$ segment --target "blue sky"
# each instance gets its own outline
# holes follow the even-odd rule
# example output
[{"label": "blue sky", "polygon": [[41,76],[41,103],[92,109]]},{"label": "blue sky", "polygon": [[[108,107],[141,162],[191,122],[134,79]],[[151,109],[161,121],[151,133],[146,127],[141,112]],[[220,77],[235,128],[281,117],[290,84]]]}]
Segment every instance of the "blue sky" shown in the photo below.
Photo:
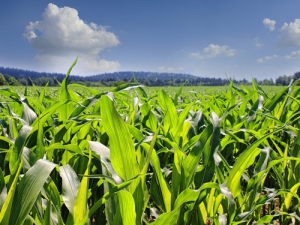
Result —
[{"label": "blue sky", "polygon": [[0,66],[51,72],[60,72],[65,73],[78,55],[80,59],[71,74],[84,75],[100,74],[105,72],[122,71],[142,71],[186,73],[198,76],[227,78],[226,76],[241,79],[245,78],[249,80],[253,77],[260,80],[266,78],[275,78],[281,75],[290,75],[300,70],[300,1],[258,0],[245,1],[235,0],[222,1],[210,0],[183,0],[140,1],[128,0],[124,1],[108,0],[73,1],[69,0],[51,1],[8,1],[0,0]]}]

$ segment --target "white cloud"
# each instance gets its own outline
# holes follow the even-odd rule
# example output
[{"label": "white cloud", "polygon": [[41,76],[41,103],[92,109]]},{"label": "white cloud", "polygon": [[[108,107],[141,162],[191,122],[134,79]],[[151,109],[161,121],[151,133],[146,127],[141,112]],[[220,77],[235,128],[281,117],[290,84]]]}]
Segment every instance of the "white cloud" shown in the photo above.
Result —
[{"label": "white cloud", "polygon": [[290,59],[299,58],[300,56],[300,51],[293,51],[290,55],[286,55],[285,57],[286,59]]},{"label": "white cloud", "polygon": [[107,31],[105,27],[92,23],[88,24],[79,18],[77,10],[73,8],[66,7],[60,8],[50,2],[45,10],[42,21],[30,22],[26,29],[24,36],[38,52],[36,59],[43,64],[61,67],[63,63],[68,63],[64,65],[68,68],[74,59],[79,56],[78,64],[75,66],[76,70],[83,74],[94,73],[98,73],[102,71],[108,71],[115,70],[121,65],[116,61],[108,61],[99,58],[99,53],[105,49],[119,45],[120,43],[115,34]]},{"label": "white cloud", "polygon": [[273,31],[277,28],[275,28],[276,21],[274,20],[270,20],[269,18],[265,18],[263,21],[263,23],[266,27],[267,28],[271,31]]},{"label": "white cloud", "polygon": [[[96,58],[94,55],[90,56],[87,55],[82,57],[79,55],[78,61],[76,65],[72,70],[72,74],[77,75],[91,75],[98,74],[104,71],[107,72],[111,71],[112,72],[117,70],[120,66],[119,61],[108,61],[103,59],[99,59],[96,55]],[[46,69],[44,66],[44,70],[51,72],[66,72],[73,62],[76,57],[72,56],[65,56],[53,55],[43,54],[39,54],[34,58],[42,65],[46,65]]]},{"label": "white cloud", "polygon": [[282,47],[299,47],[300,45],[300,19],[295,19],[295,21],[288,24],[289,23],[284,23],[284,24],[281,28],[281,33],[282,33],[277,44],[277,46]]},{"label": "white cloud", "polygon": [[190,53],[189,55],[192,57],[201,58],[199,59],[211,58],[221,56],[233,56],[236,54],[236,50],[234,49],[230,49],[229,46],[225,45],[222,46],[211,44],[209,46],[203,49],[202,53]]},{"label": "white cloud", "polygon": [[258,48],[262,48],[263,46],[263,45],[259,40],[259,38],[255,38],[255,46]]},{"label": "white cloud", "polygon": [[169,67],[161,66],[157,69],[160,71],[174,72],[177,71],[182,71],[186,68],[180,67],[176,68],[172,67]]},{"label": "white cloud", "polygon": [[263,63],[271,60],[279,57],[279,56],[275,54],[276,55],[270,56],[266,56],[263,58],[257,59],[258,64],[259,63]]},{"label": "white cloud", "polygon": [[[268,61],[270,61],[277,58],[282,58],[284,57],[283,56],[279,56],[275,54],[276,55],[270,56],[266,56],[263,58],[261,58],[257,59],[257,62],[260,63],[264,63]],[[284,56],[285,59],[290,60],[288,59],[292,59],[299,58],[300,56],[300,49],[299,51],[295,51],[291,52],[291,54]]]}]

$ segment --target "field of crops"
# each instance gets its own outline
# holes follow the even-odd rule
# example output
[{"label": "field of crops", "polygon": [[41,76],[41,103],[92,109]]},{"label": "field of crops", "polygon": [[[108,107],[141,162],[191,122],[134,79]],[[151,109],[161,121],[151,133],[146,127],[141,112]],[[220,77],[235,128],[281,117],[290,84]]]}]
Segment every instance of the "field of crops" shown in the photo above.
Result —
[{"label": "field of crops", "polygon": [[211,93],[207,90],[178,88],[153,89],[145,88],[136,83],[123,85],[113,89],[102,90],[66,84],[70,70],[59,89],[38,88],[26,89],[20,93],[10,87],[0,89],[1,102],[0,107],[0,225],[35,224],[39,225],[52,224],[119,224],[128,225],[154,224],[158,225],[177,224],[191,224],[195,225],[214,224],[224,225],[241,224],[300,224],[299,198],[300,194],[300,135],[299,131],[300,103],[299,89],[293,84],[279,89],[274,93],[258,86],[254,81],[252,87],[237,87],[232,83]]}]

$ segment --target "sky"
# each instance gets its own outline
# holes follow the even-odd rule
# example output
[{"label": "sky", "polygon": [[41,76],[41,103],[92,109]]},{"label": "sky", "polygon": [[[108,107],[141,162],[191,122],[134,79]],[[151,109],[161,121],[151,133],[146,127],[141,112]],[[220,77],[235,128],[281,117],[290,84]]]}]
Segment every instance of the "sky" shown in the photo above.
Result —
[{"label": "sky", "polygon": [[100,0],[78,1],[70,0],[8,1],[0,0],[0,66],[31,70],[43,72],[53,72],[66,73],[73,61],[78,57],[78,61],[71,74],[84,76],[119,71],[138,71],[184,73],[204,77],[248,79],[257,78],[258,80],[276,78],[283,75],[291,75],[300,70],[300,1],[296,0],[283,1],[279,0],[253,0],[249,1],[233,0],[222,1],[218,0],[139,0]]}]

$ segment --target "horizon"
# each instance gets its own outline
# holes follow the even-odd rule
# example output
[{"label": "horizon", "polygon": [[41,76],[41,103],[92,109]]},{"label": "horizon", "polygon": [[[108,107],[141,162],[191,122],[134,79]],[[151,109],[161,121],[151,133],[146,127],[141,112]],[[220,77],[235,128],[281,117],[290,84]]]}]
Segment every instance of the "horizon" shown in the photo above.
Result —
[{"label": "horizon", "polygon": [[[163,72],[143,71],[115,71],[111,72],[105,72],[98,74],[92,74],[83,76],[76,74],[72,74],[72,73],[68,76],[73,77],[92,78],[90,77],[100,76],[111,75],[119,73],[149,73],[155,75],[155,74],[162,75],[162,74],[178,76],[176,75],[184,75],[193,77],[198,78],[220,79],[225,80],[232,79],[237,81],[241,81],[245,80],[248,82],[252,82],[252,79],[256,79],[258,81],[268,80],[272,80],[275,82],[279,77],[288,76],[286,77],[291,77],[295,75],[295,73],[299,73],[300,71],[298,71],[293,74],[287,75],[287,74],[276,77],[267,78],[259,79],[252,77],[249,79],[243,78],[237,79],[234,77],[216,77],[198,76],[191,74],[180,72]],[[25,70],[21,68],[17,68],[7,67],[0,66],[0,75],[1,73],[1,68],[7,69],[27,71],[35,73],[39,73],[41,74],[46,73],[46,75],[50,75],[52,74],[56,75],[65,76],[66,74],[67,73],[53,72],[38,71],[30,70]],[[8,74],[4,74],[2,75],[7,75],[12,76],[14,75]]]},{"label": "horizon", "polygon": [[34,4],[11,2],[4,4],[4,0],[0,2],[6,10],[0,15],[0,27],[5,33],[0,40],[0,66],[49,73],[60,73],[65,74],[75,58],[79,57],[77,65],[73,69],[71,75],[90,76],[123,71],[139,71],[165,73],[179,73],[202,77],[211,77],[219,78],[232,77],[239,80],[256,78],[260,80],[274,78],[285,75],[291,75],[300,70],[299,62],[300,56],[300,21],[298,13],[300,2],[292,2],[288,4],[270,1],[241,3],[236,0],[225,2],[216,2],[192,1],[184,3],[179,1],[169,2],[149,2],[137,3],[132,1],[124,2],[99,2],[86,4],[81,2],[63,1],[46,1],[42,0]]}]

